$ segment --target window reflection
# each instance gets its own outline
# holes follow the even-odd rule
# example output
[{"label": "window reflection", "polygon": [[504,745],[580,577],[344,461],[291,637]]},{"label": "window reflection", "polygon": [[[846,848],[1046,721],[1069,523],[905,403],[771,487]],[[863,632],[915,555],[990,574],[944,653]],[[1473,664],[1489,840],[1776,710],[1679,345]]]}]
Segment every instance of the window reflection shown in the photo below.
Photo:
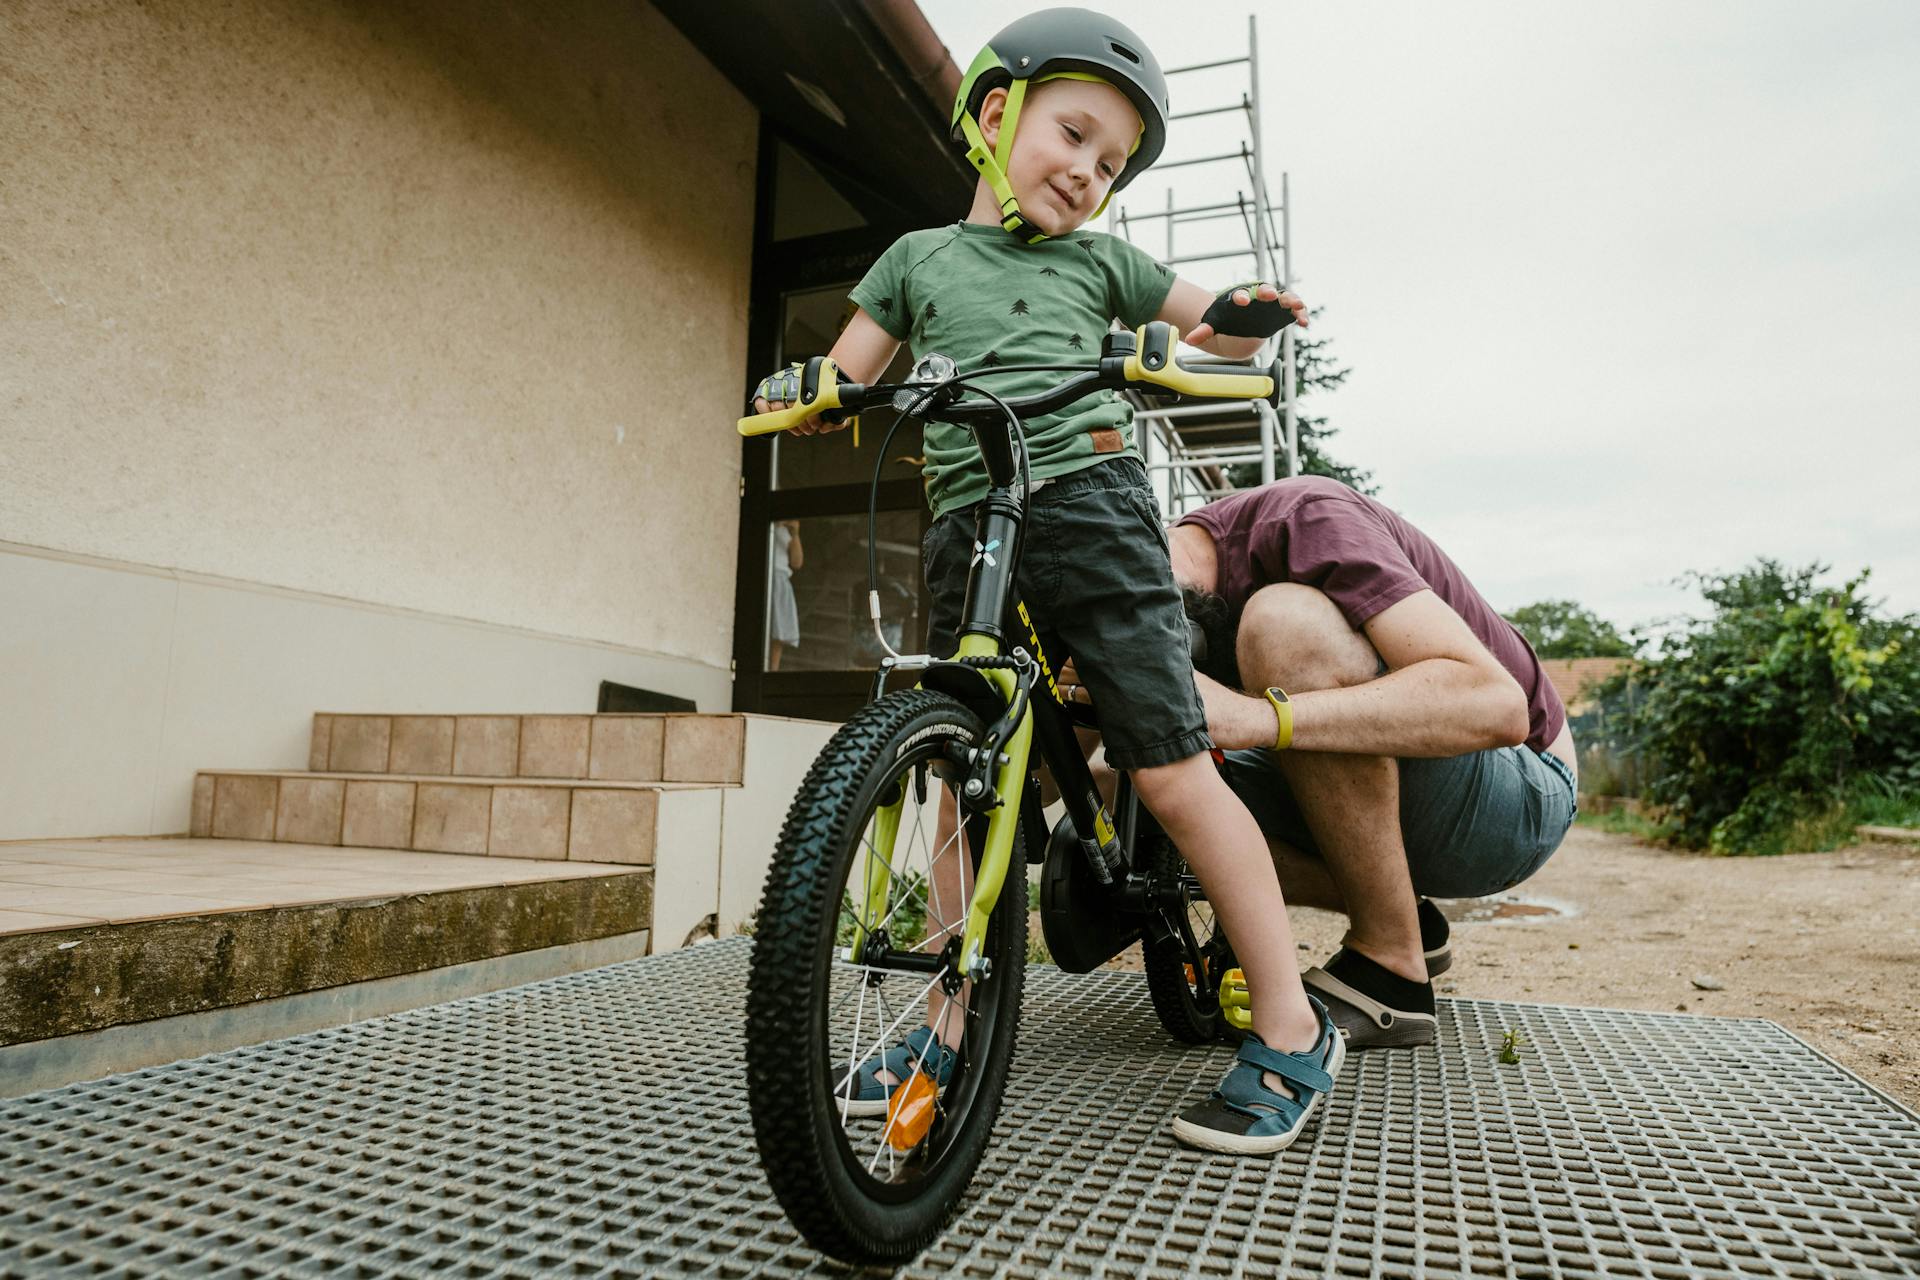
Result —
[{"label": "window reflection", "polygon": [[[808,437],[774,436],[772,488],[782,490],[857,483],[870,484],[874,475],[877,450],[893,417],[891,410],[865,414],[865,421],[845,430]],[[784,302],[780,365],[828,353],[855,310],[847,297],[848,286],[837,285],[830,288],[786,295]],[[894,435],[882,480],[918,479],[922,463],[921,431],[919,422],[906,422]],[[911,365],[905,346],[879,380],[902,381],[910,375]]]},{"label": "window reflection", "polygon": [[[865,513],[773,521],[768,526],[769,560],[766,619],[767,671],[872,669],[885,653],[874,633],[867,605],[867,525]],[[880,512],[875,547],[883,631],[889,644],[902,653],[918,646],[925,630],[919,611],[919,516],[917,511]]]}]

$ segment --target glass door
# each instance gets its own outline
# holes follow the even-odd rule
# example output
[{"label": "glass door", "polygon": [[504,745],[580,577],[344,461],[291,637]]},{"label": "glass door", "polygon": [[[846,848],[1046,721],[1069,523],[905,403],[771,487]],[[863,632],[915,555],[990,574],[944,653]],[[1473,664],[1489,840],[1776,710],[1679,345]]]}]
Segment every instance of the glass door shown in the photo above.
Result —
[{"label": "glass door", "polygon": [[[921,435],[918,423],[902,424],[881,458],[880,449],[893,414],[871,413],[842,430],[808,437],[777,435],[744,442],[740,576],[736,598],[735,709],[841,721],[866,701],[883,650],[868,610],[868,504],[877,469],[880,479],[873,551],[886,641],[901,652],[916,652],[924,645],[926,614],[919,550],[928,519],[921,484]],[[854,311],[846,296],[891,237],[867,233],[845,233],[765,249],[768,279],[757,279],[752,342],[760,373],[828,352]],[[910,367],[905,347],[883,378],[904,379]]]}]

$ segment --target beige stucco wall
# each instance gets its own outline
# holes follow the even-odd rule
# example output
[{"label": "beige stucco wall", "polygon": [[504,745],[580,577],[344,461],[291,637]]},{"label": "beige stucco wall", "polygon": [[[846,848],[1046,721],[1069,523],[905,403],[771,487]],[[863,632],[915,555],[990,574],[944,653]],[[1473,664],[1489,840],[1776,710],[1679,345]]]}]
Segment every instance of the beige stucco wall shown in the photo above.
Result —
[{"label": "beige stucco wall", "polygon": [[13,0],[0,7],[0,540],[685,658],[723,673],[731,648],[739,443],[730,428],[743,372],[756,119],[752,107],[646,3],[531,6],[500,1],[242,0],[88,3]]}]

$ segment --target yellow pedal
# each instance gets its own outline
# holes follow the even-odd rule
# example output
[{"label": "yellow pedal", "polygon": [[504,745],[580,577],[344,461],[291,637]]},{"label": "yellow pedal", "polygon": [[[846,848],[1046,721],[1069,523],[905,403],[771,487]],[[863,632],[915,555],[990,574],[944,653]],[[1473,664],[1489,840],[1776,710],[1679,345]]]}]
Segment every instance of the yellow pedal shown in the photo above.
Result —
[{"label": "yellow pedal", "polygon": [[1243,1031],[1252,1031],[1251,997],[1244,973],[1241,969],[1235,968],[1228,971],[1222,980],[1219,997],[1223,1015],[1231,1026]]}]

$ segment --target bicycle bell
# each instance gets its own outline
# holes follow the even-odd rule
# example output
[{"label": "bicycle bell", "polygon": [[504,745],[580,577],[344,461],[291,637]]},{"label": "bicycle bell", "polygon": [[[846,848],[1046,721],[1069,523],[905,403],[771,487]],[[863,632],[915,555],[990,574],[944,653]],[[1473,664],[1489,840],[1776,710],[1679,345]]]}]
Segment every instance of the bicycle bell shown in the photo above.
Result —
[{"label": "bicycle bell", "polygon": [[902,412],[911,412],[927,398],[927,384],[945,383],[956,375],[957,367],[953,359],[936,352],[925,355],[916,363],[911,376],[912,383],[924,385],[903,388],[895,393],[892,403],[894,408]]}]

